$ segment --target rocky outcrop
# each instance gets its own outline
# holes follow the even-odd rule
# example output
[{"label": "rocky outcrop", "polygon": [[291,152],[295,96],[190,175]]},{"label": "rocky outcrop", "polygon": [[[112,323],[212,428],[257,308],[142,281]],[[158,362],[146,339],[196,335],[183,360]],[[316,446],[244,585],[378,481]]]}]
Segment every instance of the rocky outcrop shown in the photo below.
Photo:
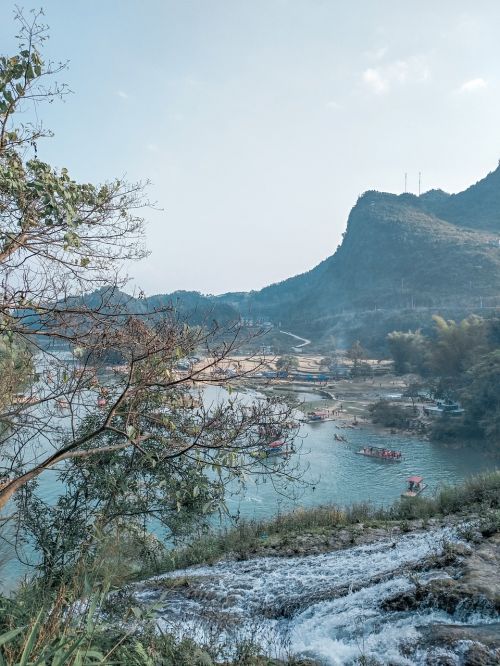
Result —
[{"label": "rocky outcrop", "polygon": [[[500,662],[500,649],[499,645],[500,635],[500,623],[496,623],[479,625],[460,625],[438,624],[420,628],[423,638],[423,642],[434,646],[447,647],[452,647],[459,643],[466,641],[472,644],[464,645],[462,666],[497,666]],[[439,661],[443,666],[445,662]]]},{"label": "rocky outcrop", "polygon": [[449,569],[450,577],[433,580],[421,585],[417,580],[414,589],[384,601],[384,610],[414,610],[424,607],[436,607],[451,614],[463,611],[481,610],[483,612],[500,613],[500,534],[495,534],[472,549],[451,547],[439,563],[444,567],[459,563],[458,569]]},{"label": "rocky outcrop", "polygon": [[451,615],[476,611],[494,614],[500,610],[494,598],[473,586],[450,578],[440,578],[429,582],[424,585],[417,584],[414,589],[405,592],[392,598],[385,600],[382,606],[384,610],[399,611],[407,611],[425,608],[434,608],[442,610]]},{"label": "rocky outcrop", "polygon": [[372,544],[382,540],[395,539],[403,533],[420,531],[426,529],[447,525],[451,525],[455,522],[461,522],[459,518],[455,521],[452,516],[445,519],[428,519],[424,527],[423,520],[403,521],[394,521],[383,526],[371,526],[361,522],[345,527],[324,528],[313,531],[302,531],[298,533],[264,535],[260,543],[244,555],[241,559],[248,559],[258,557],[289,557],[315,555],[350,548],[355,546]]},{"label": "rocky outcrop", "polygon": [[485,596],[496,608],[500,613],[500,532],[490,537],[476,547],[470,556],[465,560],[463,577],[460,579],[463,586]]},{"label": "rocky outcrop", "polygon": [[[382,608],[386,611],[416,611],[426,608],[437,608],[459,619],[461,615],[468,616],[474,611],[480,611],[483,617],[497,618],[500,611],[500,534],[495,534],[469,550],[462,548],[458,551],[448,553],[448,565],[443,566],[445,576],[420,584],[417,579],[414,587],[383,601]],[[436,624],[419,628],[423,645],[440,647],[466,641],[471,642],[470,646],[464,645],[462,666],[487,666],[500,663],[500,622],[493,622],[489,624],[470,625],[448,624]],[[446,663],[442,661],[432,663]]]}]

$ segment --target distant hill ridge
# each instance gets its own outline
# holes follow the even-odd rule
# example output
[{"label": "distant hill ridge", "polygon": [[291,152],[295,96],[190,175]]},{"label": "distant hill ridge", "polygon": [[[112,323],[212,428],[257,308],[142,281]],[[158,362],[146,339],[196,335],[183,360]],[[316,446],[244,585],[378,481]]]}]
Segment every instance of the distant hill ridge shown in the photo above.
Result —
[{"label": "distant hill ridge", "polygon": [[349,216],[342,242],[334,254],[309,271],[257,291],[229,293],[218,296],[205,296],[195,292],[178,292],[150,297],[142,303],[141,307],[172,302],[197,321],[208,315],[228,320],[237,316],[263,318],[305,335],[312,332],[319,337],[338,324],[338,317],[344,313],[362,313],[373,310],[395,311],[454,308],[468,312],[483,307],[500,306],[500,166],[465,191],[451,195],[439,190],[431,190],[419,196],[411,194],[394,194],[369,191],[360,196]]},{"label": "distant hill ridge", "polygon": [[[495,303],[500,291],[500,167],[464,192],[451,195],[435,189],[418,197],[412,194],[397,195],[372,191],[364,192],[351,211],[342,243],[333,255],[308,272],[243,296],[239,295],[232,302],[240,307],[245,306],[304,330],[304,319],[314,326],[326,327],[330,315],[348,310],[393,309],[426,307],[459,306],[473,307],[480,304]],[[231,302],[231,294],[225,294],[222,298]]]}]

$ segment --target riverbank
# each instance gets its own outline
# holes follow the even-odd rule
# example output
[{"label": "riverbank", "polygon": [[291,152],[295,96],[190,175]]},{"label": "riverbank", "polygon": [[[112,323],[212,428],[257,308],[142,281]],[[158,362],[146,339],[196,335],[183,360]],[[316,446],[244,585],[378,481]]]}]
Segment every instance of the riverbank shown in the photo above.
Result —
[{"label": "riverbank", "polygon": [[[280,395],[294,399],[298,407],[304,413],[316,410],[325,410],[330,412],[330,420],[336,422],[341,429],[355,429],[369,430],[388,437],[396,435],[408,436],[434,442],[446,449],[457,450],[480,450],[493,461],[500,461],[500,452],[497,441],[487,441],[483,439],[462,439],[455,436],[445,438],[435,435],[436,426],[439,425],[439,418],[426,415],[425,406],[433,403],[404,397],[408,387],[415,378],[411,375],[401,376],[388,373],[377,377],[357,377],[342,379],[332,382],[301,382],[285,380],[276,380],[260,384],[254,380],[246,385],[267,395]],[[381,415],[381,410],[372,413],[373,406],[382,406],[385,413]]]},{"label": "riverbank", "polygon": [[[382,399],[391,400],[395,395],[401,405],[411,405],[410,401],[400,400],[407,386],[404,378],[390,374],[386,374],[375,378],[365,377],[348,378],[325,382],[316,381],[300,382],[295,380],[281,379],[266,380],[253,378],[247,378],[239,384],[265,394],[284,395],[292,398],[295,396],[301,410],[307,411],[312,409],[321,408],[331,410],[334,414],[336,420],[351,422],[355,419],[360,424],[372,424],[369,409],[370,405]],[[239,387],[236,382],[234,388]]]},{"label": "riverbank", "polygon": [[[188,547],[169,551],[163,560],[156,565],[156,572],[165,572],[200,564],[213,564],[223,558],[245,559],[252,557],[305,555],[343,548],[348,545],[361,545],[392,534],[423,529],[431,525],[455,524],[485,512],[500,510],[500,471],[474,476],[460,485],[443,488],[433,497],[417,497],[410,500],[403,498],[387,508],[376,507],[369,503],[357,503],[347,507],[325,506],[298,509],[269,520],[255,521],[242,521],[235,527],[221,531],[215,531],[191,542]],[[154,572],[142,570],[137,578]]]}]

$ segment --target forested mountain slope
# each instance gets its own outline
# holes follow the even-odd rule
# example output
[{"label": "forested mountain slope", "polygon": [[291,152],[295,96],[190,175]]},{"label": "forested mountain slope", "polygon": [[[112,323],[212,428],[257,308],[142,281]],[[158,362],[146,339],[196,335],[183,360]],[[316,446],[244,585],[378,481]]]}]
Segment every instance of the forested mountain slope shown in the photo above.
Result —
[{"label": "forested mountain slope", "polygon": [[453,307],[469,309],[500,304],[497,300],[500,288],[500,168],[463,193],[452,195],[439,191],[431,191],[419,197],[411,194],[396,195],[369,191],[361,196],[351,212],[342,243],[336,253],[308,272],[255,292],[233,298],[229,293],[221,298],[285,325],[325,329],[332,317],[347,311],[386,310]]},{"label": "forested mountain slope", "polygon": [[350,213],[342,242],[334,254],[309,271],[258,291],[210,296],[185,291],[153,296],[141,301],[131,300],[131,307],[141,310],[173,303],[191,322],[200,323],[208,317],[227,322],[241,317],[267,320],[305,335],[321,338],[339,326],[339,318],[358,319],[370,312],[385,312],[386,319],[407,311],[408,326],[419,321],[418,312],[454,310],[463,314],[500,305],[500,167],[462,193],[450,195],[440,190],[432,190],[418,197],[412,194],[398,195],[369,191],[360,197]]}]

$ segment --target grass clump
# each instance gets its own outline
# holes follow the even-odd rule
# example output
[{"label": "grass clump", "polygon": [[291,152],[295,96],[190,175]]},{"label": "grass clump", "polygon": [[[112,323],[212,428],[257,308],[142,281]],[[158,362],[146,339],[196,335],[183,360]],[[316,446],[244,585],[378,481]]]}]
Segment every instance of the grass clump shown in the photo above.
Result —
[{"label": "grass clump", "polygon": [[[159,562],[156,571],[141,572],[141,576],[153,573],[165,572],[200,564],[211,564],[227,555],[245,558],[267,545],[293,543],[293,537],[309,533],[330,532],[338,528],[349,528],[356,525],[371,526],[375,527],[397,522],[404,530],[408,530],[410,520],[421,520],[423,525],[427,525],[429,519],[456,514],[495,512],[500,509],[500,470],[475,476],[456,486],[445,486],[433,497],[402,498],[387,508],[378,508],[367,502],[354,504],[346,508],[329,505],[307,508],[300,508],[269,520],[257,521],[242,521],[232,528],[210,533],[196,539],[185,547],[172,550]],[[487,529],[491,530],[497,519],[492,518]]]}]

